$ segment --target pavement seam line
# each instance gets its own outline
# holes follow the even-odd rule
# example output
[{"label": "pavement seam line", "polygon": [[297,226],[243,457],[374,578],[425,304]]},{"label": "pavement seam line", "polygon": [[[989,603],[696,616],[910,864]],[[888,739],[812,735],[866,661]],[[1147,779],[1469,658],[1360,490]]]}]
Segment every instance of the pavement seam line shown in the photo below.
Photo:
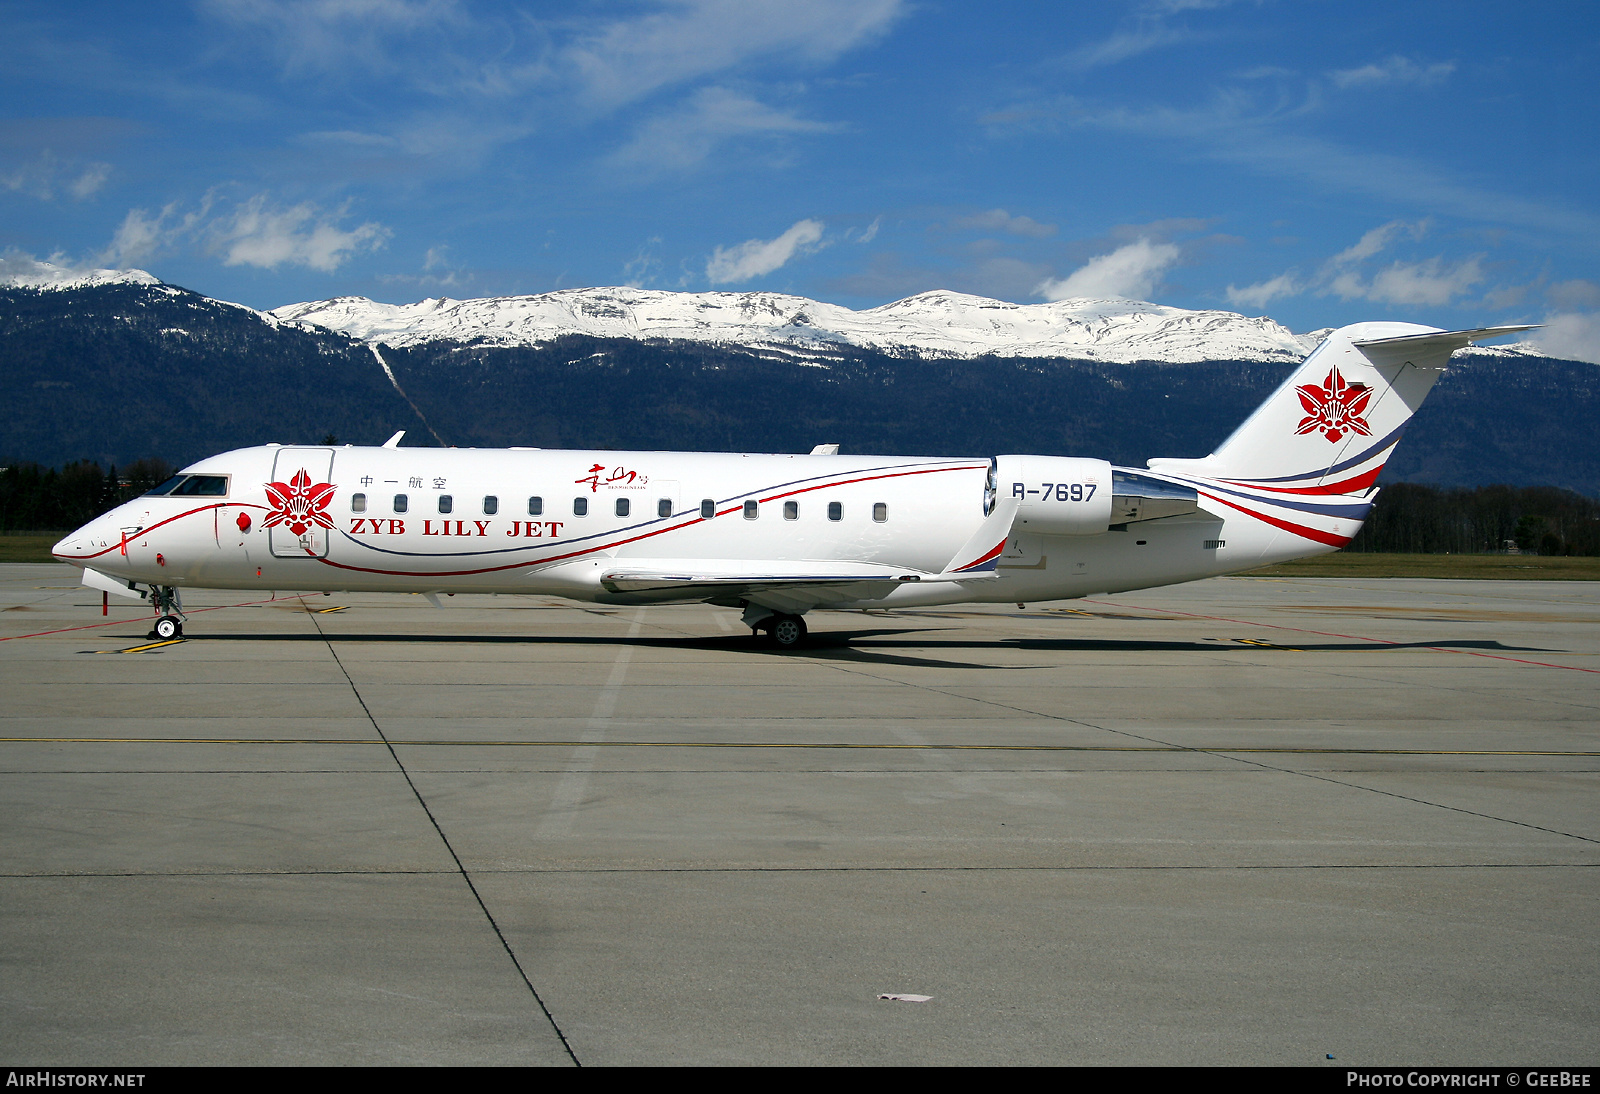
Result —
[{"label": "pavement seam line", "polygon": [[1461,807],[1426,800],[1294,769],[1278,767],[1240,755],[1218,750],[1201,749],[1102,726],[1062,715],[1042,712],[998,702],[992,699],[969,696],[926,685],[874,675],[859,668],[830,661],[840,669],[883,682],[912,687],[951,698],[974,702],[1089,728],[1163,746],[1178,751],[1214,756],[1263,770],[1304,777],[1331,784],[1498,822],[1579,840],[1591,844],[1600,843],[1600,839],[1562,831],[1510,818],[1481,813]]},{"label": "pavement seam line", "polygon": [[641,632],[643,608],[635,610],[631,626],[615,658],[606,682],[601,686],[593,712],[552,795],[550,803],[536,830],[536,836],[558,836],[567,834],[586,793],[592,769],[598,756],[598,746],[604,743],[634,649],[632,641]]},{"label": "pavement seam line", "polygon": [[347,681],[356,700],[388,751],[392,759],[454,863],[457,870],[511,962],[554,1032],[568,1057],[577,1068],[583,1066],[563,1031],[539,993],[473,881],[469,873],[395,749],[369,708],[317,617],[302,598],[302,607],[323,641],[336,665]]}]

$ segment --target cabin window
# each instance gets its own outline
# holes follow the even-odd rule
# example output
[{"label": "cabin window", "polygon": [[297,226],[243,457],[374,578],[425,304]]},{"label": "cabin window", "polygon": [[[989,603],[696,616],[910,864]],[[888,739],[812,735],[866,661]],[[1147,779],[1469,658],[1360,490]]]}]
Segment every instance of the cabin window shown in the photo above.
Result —
[{"label": "cabin window", "polygon": [[872,518],[875,522],[882,523],[887,521],[887,503],[879,502],[874,504],[872,512]]},{"label": "cabin window", "polygon": [[486,515],[495,515],[498,510],[498,498],[495,496],[485,496],[483,499],[483,513]]},{"label": "cabin window", "polygon": [[743,507],[743,513],[744,519],[753,520],[758,518],[758,503],[755,499],[745,500]]},{"label": "cabin window", "polygon": [[828,504],[828,520],[836,522],[842,520],[842,503],[835,501]]},{"label": "cabin window", "polygon": [[798,516],[798,502],[792,499],[785,501],[783,508],[783,516],[785,520],[797,520]]},{"label": "cabin window", "polygon": [[702,499],[700,506],[700,514],[702,519],[711,519],[716,515],[715,510],[715,503],[713,499]]},{"label": "cabin window", "polygon": [[351,496],[351,511],[355,513],[361,513],[366,511],[366,503],[367,501],[365,493],[356,493]]},{"label": "cabin window", "polygon": [[659,518],[667,518],[672,516],[673,504],[671,498],[662,498],[658,500],[657,512]]},{"label": "cabin window", "polygon": [[442,514],[450,514],[453,510],[453,496],[449,495],[440,495],[438,498],[438,512]]},{"label": "cabin window", "polygon": [[619,517],[627,517],[630,513],[630,499],[626,498],[617,498],[615,504],[615,515]]},{"label": "cabin window", "polygon": [[405,513],[408,509],[408,497],[404,494],[396,494],[393,499],[393,511],[396,513]]},{"label": "cabin window", "polygon": [[543,502],[542,497],[536,496],[528,498],[528,514],[534,516],[542,515],[543,509]]},{"label": "cabin window", "polygon": [[573,514],[576,516],[586,516],[588,512],[588,499],[584,497],[575,497],[573,503]]}]

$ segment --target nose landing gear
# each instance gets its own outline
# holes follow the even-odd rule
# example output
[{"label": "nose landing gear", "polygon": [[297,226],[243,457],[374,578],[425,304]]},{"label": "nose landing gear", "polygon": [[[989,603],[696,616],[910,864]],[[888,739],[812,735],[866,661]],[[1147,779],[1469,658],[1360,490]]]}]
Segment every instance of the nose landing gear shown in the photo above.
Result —
[{"label": "nose landing gear", "polygon": [[158,613],[158,617],[148,637],[164,641],[183,637],[184,616],[178,591],[175,587],[165,586],[153,586],[150,595],[152,603]]}]

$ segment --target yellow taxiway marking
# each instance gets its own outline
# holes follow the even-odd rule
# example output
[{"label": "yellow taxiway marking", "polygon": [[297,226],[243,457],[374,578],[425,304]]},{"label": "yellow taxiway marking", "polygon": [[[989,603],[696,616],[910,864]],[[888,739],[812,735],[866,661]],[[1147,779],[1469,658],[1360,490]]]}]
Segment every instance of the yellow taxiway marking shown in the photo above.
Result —
[{"label": "yellow taxiway marking", "polygon": [[1292,652],[1306,652],[1302,649],[1282,646],[1268,641],[1256,639],[1242,638],[1235,638],[1235,642],[1263,648],[1282,650]]},{"label": "yellow taxiway marking", "polygon": [[120,654],[145,652],[181,643],[187,640],[181,638],[172,639],[119,650],[110,650],[94,651],[99,654]]},{"label": "yellow taxiway marking", "polygon": [[348,606],[336,606],[322,609],[316,609],[315,614],[329,614],[348,610]]},{"label": "yellow taxiway marking", "polygon": [[[920,744],[827,742],[618,741],[421,740],[394,739],[391,743],[397,747],[658,748],[901,750],[1029,752],[1253,754],[1440,756],[1518,756],[1589,757],[1600,756],[1600,750],[1506,750],[1216,746],[1133,745]],[[257,738],[29,737],[0,737],[0,743],[51,743],[278,745],[387,745],[377,738]]]}]

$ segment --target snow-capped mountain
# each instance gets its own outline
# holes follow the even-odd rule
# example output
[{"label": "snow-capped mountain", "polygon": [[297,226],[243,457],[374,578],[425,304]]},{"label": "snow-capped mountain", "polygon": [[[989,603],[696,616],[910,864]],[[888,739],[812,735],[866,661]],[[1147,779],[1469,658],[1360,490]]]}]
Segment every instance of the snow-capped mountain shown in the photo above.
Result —
[{"label": "snow-capped mountain", "polygon": [[865,311],[777,293],[682,293],[620,287],[564,290],[536,295],[465,300],[429,299],[413,304],[389,305],[354,296],[274,308],[275,318],[332,329],[371,342],[402,346],[444,341],[502,346],[539,346],[566,334],[774,347],[794,351],[850,347],[942,357],[1059,357],[1108,362],[1296,361],[1319,342],[1323,332],[1299,336],[1271,320],[1222,311],[1193,311],[1135,301],[1082,299],[1023,305],[946,291],[931,291]]},{"label": "snow-capped mountain", "polygon": [[0,285],[46,290],[66,290],[112,284],[133,284],[155,286],[163,284],[159,279],[145,271],[136,269],[89,269],[68,267],[15,254],[0,255]]},{"label": "snow-capped mountain", "polygon": [[[1141,362],[1190,363],[1224,360],[1286,363],[1299,360],[1319,343],[1327,329],[1298,335],[1270,319],[1220,310],[1190,310],[1124,299],[1075,299],[1025,305],[938,289],[863,311],[791,295],[767,292],[675,292],[622,287],[559,290],[545,294],[458,300],[439,298],[397,305],[351,296],[288,305],[265,312],[245,308],[270,325],[288,323],[337,332],[373,344],[401,346],[448,343],[504,347],[542,347],[565,335],[674,341],[775,350],[792,359],[852,347],[905,356],[971,358],[980,356],[1058,358],[1115,364]],[[0,255],[0,285],[49,291],[122,284],[179,292],[145,271],[73,268],[14,254]],[[1534,344],[1468,348],[1467,354],[1541,354]]]}]

